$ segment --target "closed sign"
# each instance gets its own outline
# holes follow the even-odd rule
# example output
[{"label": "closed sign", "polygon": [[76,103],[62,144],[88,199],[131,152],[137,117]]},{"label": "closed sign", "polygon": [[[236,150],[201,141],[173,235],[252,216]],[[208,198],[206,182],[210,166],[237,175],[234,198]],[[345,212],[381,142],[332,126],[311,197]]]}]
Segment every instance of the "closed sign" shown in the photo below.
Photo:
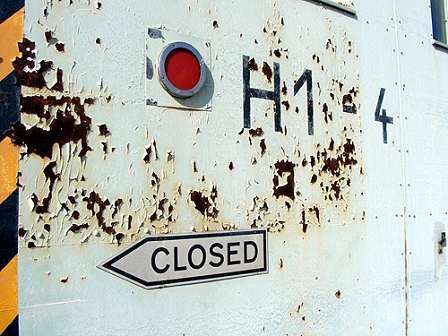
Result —
[{"label": "closed sign", "polygon": [[172,235],[153,235],[145,237],[97,267],[146,288],[185,283],[195,283],[220,278],[225,278],[262,273],[267,273],[267,248],[266,229],[227,231],[208,233]]}]

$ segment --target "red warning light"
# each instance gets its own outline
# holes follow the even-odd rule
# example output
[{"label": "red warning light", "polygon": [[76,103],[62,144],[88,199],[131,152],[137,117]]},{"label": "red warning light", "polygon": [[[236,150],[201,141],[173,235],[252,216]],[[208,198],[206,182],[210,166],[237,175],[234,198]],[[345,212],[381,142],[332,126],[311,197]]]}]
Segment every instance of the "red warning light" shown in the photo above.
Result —
[{"label": "red warning light", "polygon": [[194,88],[199,81],[201,71],[199,62],[195,56],[189,51],[185,49],[176,49],[169,53],[165,62],[165,68],[168,79],[176,88],[183,90],[190,90]]},{"label": "red warning light", "polygon": [[181,98],[187,98],[193,96],[201,89],[205,82],[205,65],[201,55],[194,47],[189,44],[182,42],[170,43],[166,48],[164,48],[159,57],[158,62],[158,72],[160,81],[163,87],[173,96]]}]

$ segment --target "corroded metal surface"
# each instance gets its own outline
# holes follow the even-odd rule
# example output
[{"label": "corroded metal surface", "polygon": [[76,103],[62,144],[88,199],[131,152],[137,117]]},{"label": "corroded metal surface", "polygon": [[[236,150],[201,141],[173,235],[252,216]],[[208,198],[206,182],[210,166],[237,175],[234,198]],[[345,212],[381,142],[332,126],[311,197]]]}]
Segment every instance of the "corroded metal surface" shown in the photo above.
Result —
[{"label": "corroded metal surface", "polygon": [[[426,133],[436,129],[433,140],[447,138],[437,127],[447,119],[440,111],[438,121],[407,117],[424,114],[415,110],[422,95],[409,77],[417,61],[405,51],[419,45],[418,54],[438,60],[443,56],[430,45],[430,11],[416,26],[407,22],[422,17],[409,8],[386,1],[371,2],[358,0],[355,4],[324,5],[314,1],[248,2],[135,2],[131,4],[114,2],[64,1],[26,4],[25,37],[20,46],[22,54],[14,63],[18,82],[22,85],[21,118],[6,134],[21,150],[20,170],[19,277],[20,320],[22,332],[59,334],[64,320],[64,334],[217,334],[342,334],[416,334],[424,324],[418,318],[417,298],[427,289],[431,298],[446,297],[446,261],[432,235],[417,250],[437,259],[416,264],[410,254],[421,234],[412,223],[413,213],[420,214],[418,192],[407,185],[429,175],[421,167],[416,169],[418,145],[411,136],[424,124]],[[94,266],[145,235],[245,229],[267,227],[269,244],[269,275],[146,291],[99,271]],[[198,95],[184,100],[169,96],[155,77],[158,54],[167,44],[178,41],[190,43],[202,53],[207,70],[207,82]],[[427,205],[433,221],[427,221],[427,231],[436,236],[445,231],[446,213],[442,205]],[[413,279],[425,284],[419,274],[438,274],[436,283],[413,295]],[[446,329],[446,316],[430,317],[435,335]],[[441,193],[447,180],[440,171],[430,189]],[[444,105],[441,88],[431,103],[441,109]],[[440,169],[441,161],[425,155],[428,164]],[[442,149],[434,140],[427,147]],[[442,306],[436,312],[447,313]]]}]

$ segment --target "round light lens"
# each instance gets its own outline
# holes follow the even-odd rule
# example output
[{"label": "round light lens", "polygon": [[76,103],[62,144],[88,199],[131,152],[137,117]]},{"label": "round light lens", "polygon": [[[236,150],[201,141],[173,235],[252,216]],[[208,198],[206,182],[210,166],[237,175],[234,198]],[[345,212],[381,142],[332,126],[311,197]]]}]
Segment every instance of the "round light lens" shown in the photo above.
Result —
[{"label": "round light lens", "polygon": [[166,59],[165,64],[165,68],[168,79],[175,87],[181,90],[192,90],[197,84],[199,82],[201,71],[199,62],[193,54],[189,50],[179,48],[174,50],[169,53]]},{"label": "round light lens", "polygon": [[158,69],[159,79],[162,85],[168,93],[179,98],[187,98],[193,96],[201,89],[205,82],[205,65],[199,52],[192,45],[182,42],[176,42],[170,44],[162,50],[158,60]]}]

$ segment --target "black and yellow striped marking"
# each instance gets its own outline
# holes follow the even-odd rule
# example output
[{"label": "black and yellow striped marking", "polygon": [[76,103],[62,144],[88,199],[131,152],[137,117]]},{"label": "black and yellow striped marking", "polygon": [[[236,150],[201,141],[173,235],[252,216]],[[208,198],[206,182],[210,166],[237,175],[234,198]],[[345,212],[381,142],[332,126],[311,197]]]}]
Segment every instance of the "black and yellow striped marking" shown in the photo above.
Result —
[{"label": "black and yellow striped marking", "polygon": [[23,40],[24,0],[1,0],[0,5],[0,34],[1,38],[0,49],[0,336],[19,335],[18,314],[18,266],[17,243],[18,205],[18,190],[16,184],[18,169],[18,148],[11,143],[10,139],[4,136],[4,132],[9,129],[10,125],[19,119],[19,101],[20,87],[16,86],[16,82],[13,70],[12,62],[19,54],[17,43]]}]

